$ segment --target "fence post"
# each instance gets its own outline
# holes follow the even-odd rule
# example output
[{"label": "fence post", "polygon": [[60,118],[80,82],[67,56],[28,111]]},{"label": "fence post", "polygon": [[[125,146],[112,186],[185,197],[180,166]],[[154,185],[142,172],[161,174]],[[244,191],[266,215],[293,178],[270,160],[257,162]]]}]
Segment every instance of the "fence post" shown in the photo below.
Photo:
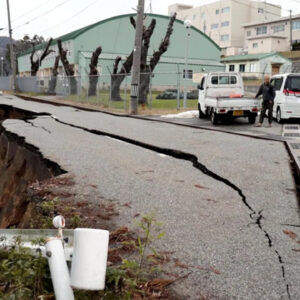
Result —
[{"label": "fence post", "polygon": [[127,74],[126,72],[125,79],[125,85],[124,100],[124,111],[128,110],[127,109],[127,82],[128,84],[127,79]]},{"label": "fence post", "polygon": [[178,63],[177,66],[177,111],[180,110],[180,69]]},{"label": "fence post", "polygon": [[150,68],[150,89],[149,93],[150,99],[150,109],[152,109],[152,71]]},{"label": "fence post", "polygon": [[79,96],[81,88],[81,75],[78,75],[77,84],[77,102],[79,102],[79,98],[81,98]]}]

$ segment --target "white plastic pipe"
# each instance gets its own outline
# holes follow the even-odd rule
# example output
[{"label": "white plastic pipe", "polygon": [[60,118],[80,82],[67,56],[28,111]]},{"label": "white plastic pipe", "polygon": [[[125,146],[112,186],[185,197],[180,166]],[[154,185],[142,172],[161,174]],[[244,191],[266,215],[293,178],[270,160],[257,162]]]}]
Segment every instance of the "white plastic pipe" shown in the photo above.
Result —
[{"label": "white plastic pipe", "polygon": [[105,287],[105,282],[107,259],[109,236],[109,232],[105,230],[76,228],[74,231],[74,243],[71,273],[71,285],[73,288],[85,290],[103,290]]},{"label": "white plastic pipe", "polygon": [[73,291],[70,285],[70,280],[69,273],[65,257],[65,253],[63,247],[61,239],[53,238],[46,243],[46,257],[47,255],[50,270],[53,286],[55,294],[56,300],[74,300],[74,296]]}]

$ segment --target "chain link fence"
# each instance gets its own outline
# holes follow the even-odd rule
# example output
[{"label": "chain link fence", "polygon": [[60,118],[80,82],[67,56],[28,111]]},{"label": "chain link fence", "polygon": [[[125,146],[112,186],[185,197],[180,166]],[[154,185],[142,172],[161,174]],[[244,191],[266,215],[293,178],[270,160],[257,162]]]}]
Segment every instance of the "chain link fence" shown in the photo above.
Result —
[{"label": "chain link fence", "polygon": [[[53,98],[63,101],[71,101],[75,103],[94,105],[110,110],[117,110],[128,112],[130,107],[131,78],[131,74],[104,74],[97,76],[75,76],[69,77],[59,75],[55,77],[17,77],[16,86],[18,92],[26,93],[32,96],[37,96],[41,97],[45,96],[49,99]],[[183,108],[183,96],[186,91],[188,100],[187,107],[197,107],[197,83],[193,81],[192,75],[188,78],[183,78],[185,74],[179,73],[141,73],[141,86],[139,90],[140,108],[145,110],[154,108],[163,110],[167,109],[172,110]],[[0,77],[0,90],[10,90],[10,77]]]},{"label": "chain link fence", "polygon": [[[103,74],[98,76],[74,76],[70,77],[59,75],[55,77],[22,77],[18,76],[16,83],[17,91],[49,100],[54,99],[60,101],[69,101],[69,102],[94,106],[113,111],[128,112],[130,108],[131,74]],[[152,110],[156,112],[168,110],[175,111],[183,108],[196,109],[198,96],[197,83],[193,79],[193,74],[179,72],[167,73],[141,73],[141,86],[139,90],[140,110]],[[245,89],[246,93],[256,93],[265,73],[240,73],[244,79]],[[0,90],[10,90],[11,81],[11,77],[0,77]],[[183,101],[185,97],[188,101]]]}]

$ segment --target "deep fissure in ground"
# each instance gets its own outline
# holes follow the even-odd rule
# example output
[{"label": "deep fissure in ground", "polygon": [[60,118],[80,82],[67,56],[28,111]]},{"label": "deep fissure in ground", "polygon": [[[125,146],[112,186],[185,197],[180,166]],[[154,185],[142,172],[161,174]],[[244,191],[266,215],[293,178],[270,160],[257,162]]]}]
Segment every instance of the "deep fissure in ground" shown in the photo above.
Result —
[{"label": "deep fissure in ground", "polygon": [[187,161],[192,163],[193,167],[199,170],[204,174],[218,181],[223,183],[238,193],[243,203],[247,208],[250,212],[249,216],[263,233],[266,238],[268,242],[268,247],[273,248],[276,256],[281,267],[283,280],[285,285],[288,298],[291,299],[290,288],[285,275],[285,263],[282,258],[278,251],[275,247],[271,237],[267,231],[263,227],[262,222],[263,216],[262,211],[257,212],[249,203],[246,197],[241,189],[229,180],[227,178],[223,177],[208,169],[206,166],[199,162],[197,156],[190,153],[172,149],[159,147],[136,140],[128,138],[114,134],[94,129],[90,129],[65,122],[53,117],[54,120],[62,124],[86,131],[87,132],[97,135],[104,136],[115,139],[149,150],[172,157],[173,158]]},{"label": "deep fissure in ground", "polygon": [[[23,139],[12,133],[8,132],[0,125],[0,223],[0,227],[7,227],[17,225],[21,220],[26,211],[26,206],[28,202],[26,198],[26,190],[31,181],[42,180],[65,173],[58,165],[44,158],[36,147],[28,144]],[[223,183],[238,193],[243,203],[250,212],[249,216],[263,233],[267,240],[269,248],[273,248],[282,270],[282,276],[286,286],[287,294],[290,300],[289,284],[286,282],[284,261],[273,243],[271,237],[263,227],[262,222],[263,216],[262,211],[258,212],[249,204],[246,197],[241,189],[229,180],[215,173],[199,162],[195,155],[185,152],[156,146],[114,134],[87,128],[64,122],[52,116],[54,120],[62,124],[86,131],[95,135],[106,136],[115,139],[146,149],[177,159],[184,160],[190,162],[193,166],[204,174],[218,181]],[[19,109],[6,105],[0,105],[0,123],[6,119],[21,119],[28,122],[31,126],[35,125],[29,121],[44,114],[38,114]]]},{"label": "deep fissure in ground", "polygon": [[20,119],[26,121],[45,114],[39,114],[16,108],[6,105],[0,105],[0,228],[6,228],[17,227],[22,223],[26,222],[28,208],[30,202],[30,198],[27,192],[29,185],[36,181],[42,181],[46,179],[66,173],[63,169],[54,162],[44,158],[40,152],[36,147],[25,142],[25,139],[5,130],[1,123],[8,119]]}]

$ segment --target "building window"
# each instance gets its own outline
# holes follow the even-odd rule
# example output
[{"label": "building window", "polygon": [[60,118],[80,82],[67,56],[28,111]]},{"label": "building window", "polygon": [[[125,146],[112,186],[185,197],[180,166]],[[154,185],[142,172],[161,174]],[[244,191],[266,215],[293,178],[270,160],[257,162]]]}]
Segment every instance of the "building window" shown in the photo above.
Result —
[{"label": "building window", "polygon": [[221,41],[228,41],[229,39],[229,35],[227,34],[223,35],[221,35],[220,38]]},{"label": "building window", "polygon": [[221,27],[228,27],[229,25],[229,21],[226,21],[221,23]]},{"label": "building window", "polygon": [[257,27],[256,30],[256,35],[266,34],[267,32],[267,26],[260,26],[262,27]]},{"label": "building window", "polygon": [[252,46],[254,48],[258,48],[258,43],[253,43]]},{"label": "building window", "polygon": [[247,37],[251,36],[251,31],[247,31]]},{"label": "building window", "polygon": [[230,12],[230,7],[226,7],[221,9],[221,13],[226,13]]},{"label": "building window", "polygon": [[185,70],[184,68],[183,73],[183,78],[186,79],[193,79],[193,70]]},{"label": "building window", "polygon": [[219,12],[219,9],[216,9],[216,13],[218,16]]},{"label": "building window", "polygon": [[273,27],[273,31],[274,33],[279,32],[285,31],[285,25],[283,24],[279,24],[281,25],[274,25]]},{"label": "building window", "polygon": [[217,29],[219,25],[220,24],[215,23],[217,24],[211,24],[211,29]]},{"label": "building window", "polygon": [[212,84],[215,85],[221,85],[236,84],[237,82],[237,77],[235,76],[219,75],[221,76],[212,76],[211,81]]},{"label": "building window", "polygon": [[202,12],[201,14],[201,18],[204,18],[205,16],[205,12]]},{"label": "building window", "polygon": [[256,72],[256,64],[250,64],[250,72]]},{"label": "building window", "polygon": [[197,17],[194,13],[193,18],[193,20],[196,20],[196,16]]},{"label": "building window", "polygon": [[203,32],[206,33],[207,25],[206,27],[206,22],[204,22],[203,25]]},{"label": "building window", "polygon": [[258,8],[258,14],[263,14],[264,13],[264,9],[262,8]]},{"label": "building window", "polygon": [[230,72],[234,72],[235,70],[235,65],[229,65],[229,70]]},{"label": "building window", "polygon": [[240,64],[239,67],[239,72],[245,72],[245,64]]},{"label": "building window", "polygon": [[292,25],[292,29],[295,30],[299,30],[300,28],[300,21],[293,21]]}]

